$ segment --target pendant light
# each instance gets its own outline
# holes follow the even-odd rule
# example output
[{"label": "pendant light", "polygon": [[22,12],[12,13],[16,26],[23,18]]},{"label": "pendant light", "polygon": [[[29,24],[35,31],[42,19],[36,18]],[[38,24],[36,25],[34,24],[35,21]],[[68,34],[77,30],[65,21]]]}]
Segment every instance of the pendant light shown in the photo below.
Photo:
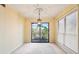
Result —
[{"label": "pendant light", "polygon": [[38,25],[40,25],[42,20],[41,17],[41,13],[43,10],[44,9],[40,7],[38,3],[36,6],[36,7],[35,11],[39,11],[37,12],[38,14],[38,20],[37,18]]},{"label": "pendant light", "polygon": [[39,16],[37,20],[38,24],[39,25],[40,25],[42,20],[40,18],[40,10],[42,9],[38,8],[38,16]]}]

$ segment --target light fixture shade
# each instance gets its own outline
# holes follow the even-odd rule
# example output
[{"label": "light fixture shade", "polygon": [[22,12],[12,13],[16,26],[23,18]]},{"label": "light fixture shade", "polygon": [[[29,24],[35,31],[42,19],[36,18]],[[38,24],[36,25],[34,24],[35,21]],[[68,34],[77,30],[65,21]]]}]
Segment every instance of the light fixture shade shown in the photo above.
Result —
[{"label": "light fixture shade", "polygon": [[41,19],[37,19],[38,22],[42,20]]},{"label": "light fixture shade", "polygon": [[4,4],[0,4],[1,5],[4,7],[6,7],[6,5]]},{"label": "light fixture shade", "polygon": [[37,19],[38,24],[41,24],[41,19]]},{"label": "light fixture shade", "polygon": [[41,19],[37,19],[38,26],[41,27]]}]

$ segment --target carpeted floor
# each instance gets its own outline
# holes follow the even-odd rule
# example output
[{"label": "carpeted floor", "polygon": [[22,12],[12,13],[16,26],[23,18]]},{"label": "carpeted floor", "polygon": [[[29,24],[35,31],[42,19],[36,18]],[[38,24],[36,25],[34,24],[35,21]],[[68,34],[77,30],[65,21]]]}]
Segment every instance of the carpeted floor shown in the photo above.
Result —
[{"label": "carpeted floor", "polygon": [[17,49],[12,53],[14,54],[65,54],[65,52],[53,43],[54,44],[50,43],[27,43],[29,44],[25,44],[21,47]]}]

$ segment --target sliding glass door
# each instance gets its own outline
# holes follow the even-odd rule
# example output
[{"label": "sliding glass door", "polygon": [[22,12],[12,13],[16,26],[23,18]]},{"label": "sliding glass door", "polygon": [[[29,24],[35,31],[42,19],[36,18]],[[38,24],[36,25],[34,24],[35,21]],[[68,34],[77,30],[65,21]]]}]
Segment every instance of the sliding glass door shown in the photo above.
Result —
[{"label": "sliding glass door", "polygon": [[47,43],[49,38],[49,24],[47,23],[42,23],[40,24],[36,23],[32,23],[32,29],[31,27],[32,31],[32,34],[31,32],[32,36],[32,41],[31,39],[32,43]]}]

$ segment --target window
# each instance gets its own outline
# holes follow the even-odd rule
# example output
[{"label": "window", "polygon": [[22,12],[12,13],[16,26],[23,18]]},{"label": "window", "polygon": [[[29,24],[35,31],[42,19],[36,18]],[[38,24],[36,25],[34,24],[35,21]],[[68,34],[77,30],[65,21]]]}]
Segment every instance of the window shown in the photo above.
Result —
[{"label": "window", "polygon": [[78,37],[77,39],[78,36],[76,32],[76,29],[78,32],[77,27],[77,18],[76,20],[77,16],[77,12],[74,12],[66,16],[66,34],[65,38],[66,36],[65,41],[65,45],[73,50],[73,51],[78,52]]},{"label": "window", "polygon": [[77,13],[79,12],[75,11],[66,16],[62,19],[58,21],[58,32],[57,30],[58,35],[57,42],[58,42],[63,45],[64,45],[69,48],[75,52],[79,53],[78,52],[78,22],[77,24],[78,20],[77,17],[78,19],[78,14]]},{"label": "window", "polygon": [[64,33],[64,18],[60,20],[59,23],[59,33]]},{"label": "window", "polygon": [[59,27],[57,28],[59,29],[58,32],[58,41],[60,44],[64,44],[64,19],[66,18],[64,18],[60,20],[58,24]]}]

